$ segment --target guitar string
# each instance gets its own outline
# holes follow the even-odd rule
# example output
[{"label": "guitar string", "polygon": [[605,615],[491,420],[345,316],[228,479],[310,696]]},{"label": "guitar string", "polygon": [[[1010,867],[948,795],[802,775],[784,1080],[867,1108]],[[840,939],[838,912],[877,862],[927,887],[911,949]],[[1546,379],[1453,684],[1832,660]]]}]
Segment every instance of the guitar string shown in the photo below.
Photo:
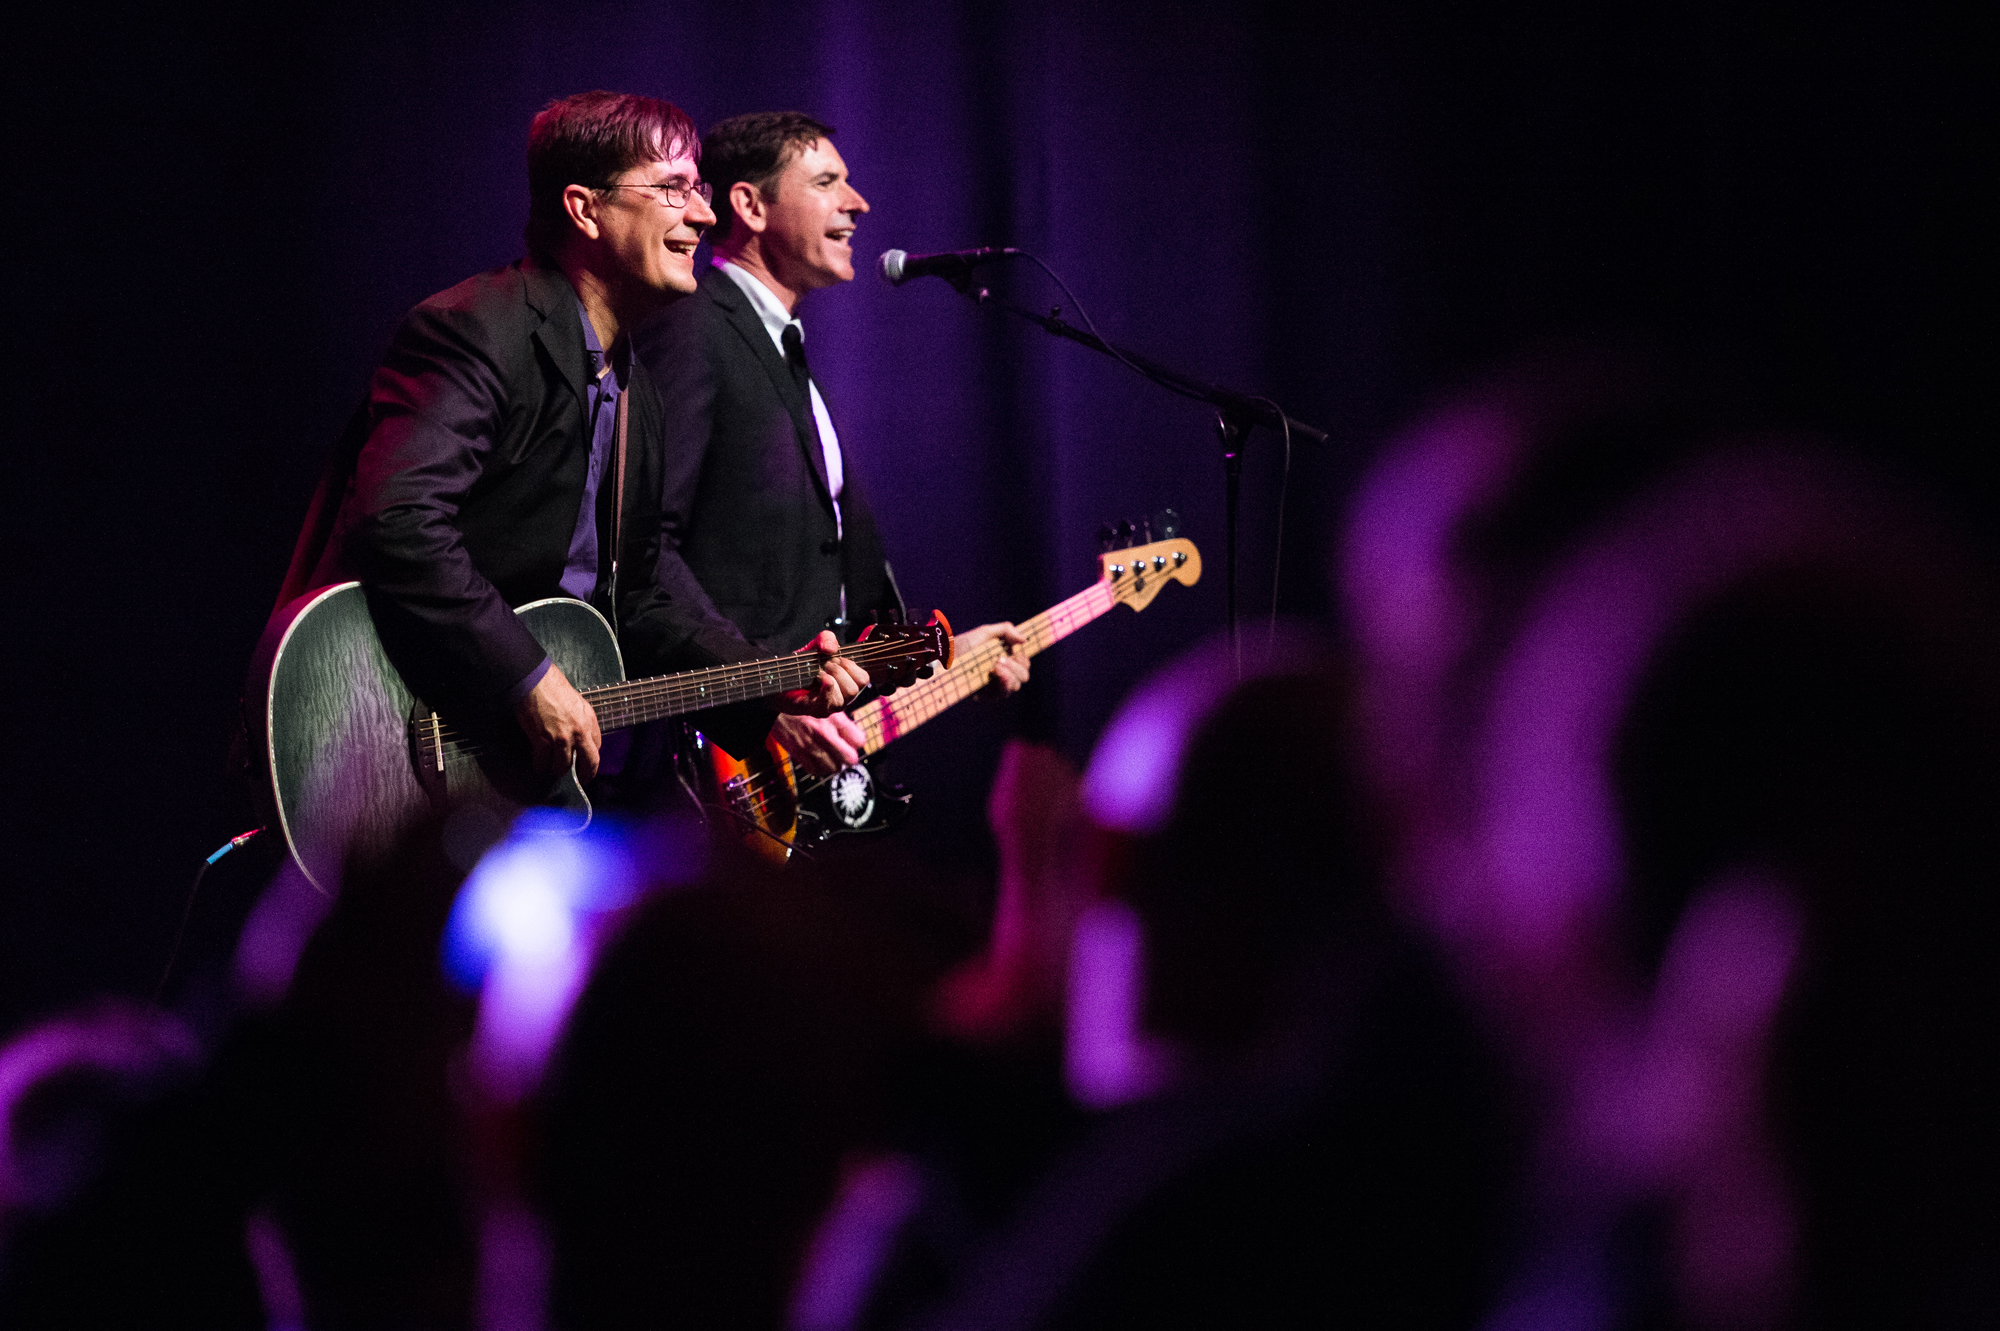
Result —
[{"label": "guitar string", "polygon": [[[687,701],[689,688],[694,688],[706,707],[767,696],[771,692],[758,686],[771,680],[737,685],[739,697],[718,696],[711,700],[705,696],[711,690],[684,676],[662,676],[646,681],[610,686],[591,691],[601,697],[615,692],[619,694],[597,709],[601,717],[609,715],[613,728],[697,708],[680,707],[676,704]],[[839,654],[844,659],[864,663],[912,655],[906,646],[899,647],[895,641],[884,641],[878,649],[864,642]],[[777,658],[775,663],[752,662],[745,666],[777,674],[782,666],[801,676],[800,688],[818,674],[820,667],[813,657],[795,663],[789,658]],[[679,694],[666,712],[656,711],[661,699]],[[712,691],[721,696],[726,691],[719,688]]]},{"label": "guitar string", "polygon": [[[650,695],[635,704],[626,699],[597,709],[602,729],[614,730],[691,711],[769,696],[768,692],[743,692],[734,697],[718,689],[715,697],[704,700],[704,707],[672,706],[661,712],[654,712],[649,705],[661,695]],[[453,755],[478,756],[487,752],[490,745],[448,724],[441,724],[434,733],[419,722],[411,724],[420,752],[426,761],[434,759],[437,745],[448,745]]]},{"label": "guitar string", "polygon": [[[1003,652],[1002,643],[990,642],[940,675],[905,686],[898,697],[881,697],[854,715],[864,731],[863,753],[870,755],[987,686],[986,677]],[[1101,580],[1023,623],[1023,654],[1032,657],[1103,615],[1139,586],[1135,581],[1120,585]],[[735,789],[736,796],[754,805],[758,816],[768,821],[783,783],[802,798],[831,777],[811,775],[784,783],[782,769],[768,765]],[[687,688],[690,675],[709,672],[689,672],[604,687],[592,693],[647,690],[638,707],[673,689],[657,687],[673,680]],[[486,745],[459,738],[456,730],[444,723],[434,735],[418,735],[420,754],[426,741],[450,745],[461,757],[484,754]],[[862,662],[909,654],[895,647],[899,640],[884,640],[885,651],[871,652],[866,640],[838,653],[842,658]],[[745,665],[793,665],[786,657]],[[616,706],[634,706],[634,698],[619,698]],[[614,728],[637,723],[621,717]],[[1162,584],[1173,576],[1160,569]]]},{"label": "guitar string", "polygon": [[[872,754],[986,686],[983,676],[976,685],[964,682],[975,673],[956,665],[944,675],[901,691],[898,696],[880,699],[854,715],[864,731],[864,754]],[[1143,589],[1136,579],[1121,584],[1101,580],[1021,625],[1030,657],[1098,618]],[[781,783],[783,773],[767,766],[741,789],[758,790]],[[811,775],[796,781],[795,797],[802,798],[830,779],[830,775]],[[996,642],[965,664],[996,660],[1001,647]],[[1166,580],[1179,581],[1178,570],[1186,566],[1183,559],[1171,574],[1164,569],[1153,570],[1163,586]],[[885,713],[895,724],[893,733],[883,719]]]},{"label": "guitar string", "polygon": [[[991,642],[976,650],[976,654],[937,677],[899,690],[897,695],[876,700],[854,715],[864,732],[864,754],[872,754],[985,687],[985,676],[1003,653],[1001,643]],[[1019,625],[1026,639],[1023,655],[1033,656],[1098,618],[1123,600],[1126,588],[1101,581]],[[763,767],[735,790],[754,796],[762,804],[776,804],[783,773],[774,765]],[[801,799],[829,779],[831,775],[809,775],[795,780],[796,796]],[[885,738],[888,728],[881,719],[886,712],[897,722],[894,733]]]},{"label": "guitar string", "polygon": [[[675,689],[647,687],[687,679],[684,675],[659,677],[583,691],[586,698],[620,689],[644,689],[640,696],[615,699],[595,708],[605,729],[616,729],[701,708],[674,705],[659,713],[651,710],[660,698],[673,696]],[[488,751],[488,746],[476,738],[471,738],[449,723],[441,722],[434,732],[422,722],[412,722],[409,727],[414,730],[422,761],[434,761],[438,746],[449,745],[455,755],[476,757]],[[841,658],[864,663],[907,657],[911,654],[885,642],[879,650],[848,650],[841,653]],[[730,689],[716,688],[714,699],[704,700],[707,707],[771,696],[767,691],[744,691],[753,686],[736,685],[737,696],[730,696]],[[788,658],[777,658],[780,665],[792,665]],[[752,667],[763,666],[762,662],[744,663]],[[801,679],[801,685],[811,680],[811,674]],[[679,689],[684,694],[687,686],[684,682]]]},{"label": "guitar string", "polygon": [[[685,712],[768,696],[787,689],[766,690],[751,682],[697,687],[688,676],[707,672],[690,672],[682,675],[662,676],[583,691],[587,701],[593,694],[605,701],[592,705],[605,729],[617,729]],[[411,723],[421,753],[435,754],[436,744],[450,744],[455,752],[472,755],[485,752],[485,745],[450,723],[441,721],[434,731],[424,722]],[[864,664],[911,655],[886,644],[880,649],[842,652],[842,658]],[[799,671],[788,658],[778,658],[771,673],[784,674],[783,666]],[[817,666],[809,673],[800,673],[798,687],[804,687],[818,672]],[[744,663],[751,675],[767,666],[766,662]],[[614,691],[622,691],[624,696],[603,698]],[[688,705],[699,698],[701,707]],[[722,667],[725,672],[739,667]]]},{"label": "guitar string", "polygon": [[[901,696],[883,699],[871,709],[867,720],[872,752],[987,685],[983,671],[977,682],[961,682],[958,689],[933,688],[905,691]],[[1026,655],[1034,655],[1102,615],[1121,600],[1115,591],[1099,585],[1084,591],[1022,624]],[[995,642],[990,659],[995,659],[1005,650]],[[956,696],[943,697],[949,691]]]},{"label": "guitar string", "polygon": [[[939,677],[901,690],[896,696],[876,700],[854,716],[864,731],[864,753],[873,753],[987,686],[985,678],[1003,651],[998,642],[983,645],[975,655]],[[1099,582],[1020,625],[1025,639],[1024,654],[1032,656],[1096,619],[1122,600],[1121,589]],[[829,779],[830,775],[809,775],[792,783],[783,783],[782,772],[773,767],[761,767],[755,776],[737,789],[769,795],[775,803],[781,784],[794,784],[798,798],[805,796]],[[883,719],[885,712],[896,723],[893,733]]]},{"label": "guitar string", "polygon": [[[618,727],[657,718],[653,716],[626,717],[620,709],[641,713],[660,698],[691,689],[710,691],[696,682],[699,677],[735,672],[748,677],[763,669],[776,673],[798,670],[810,660],[793,661],[789,656],[613,684],[583,691],[586,699],[622,691],[623,696],[606,699],[603,709],[595,706],[601,717],[609,710]],[[885,639],[875,643],[866,640],[840,652],[838,657],[861,664],[912,656],[907,639]],[[433,731],[427,721],[411,723],[418,733],[419,744],[450,743],[462,752],[470,752],[478,742],[461,739],[462,732],[448,722],[440,722]],[[720,696],[752,684],[713,685],[712,691],[719,695],[709,706],[770,696],[765,692],[745,693],[738,697]],[[799,685],[820,673],[817,664]],[[676,714],[670,711],[657,714],[661,716]]]},{"label": "guitar string", "polygon": [[[827,775],[805,774],[789,783],[784,780],[782,771],[773,760],[767,765],[761,765],[728,791],[729,796],[755,803],[760,813],[768,816],[791,787],[802,797],[827,779]],[[954,698],[930,708],[923,719],[927,719],[984,687],[983,682],[976,685],[965,683],[972,675],[988,673],[1001,654],[998,645],[986,645],[944,675],[922,684],[932,684],[951,678],[959,687]],[[900,714],[904,701],[899,697],[878,699],[863,710],[872,711],[895,703]],[[864,740],[863,753],[872,752],[881,747],[879,742],[872,747]],[[867,722],[861,722],[865,735],[871,730]],[[905,693],[922,685],[912,685],[898,692]],[[880,728],[876,727],[871,738],[880,737]],[[912,721],[906,730],[921,722]]]},{"label": "guitar string", "polygon": [[[946,675],[873,703],[856,716],[867,735],[868,752],[873,752],[985,687],[990,666],[1004,651],[997,641],[981,651],[980,661],[989,669],[961,671],[956,667]],[[1098,583],[1020,625],[1026,641],[1024,654],[1033,656],[1106,612],[1121,599],[1116,590]]]},{"label": "guitar string", "polygon": [[[899,690],[896,695],[877,699],[852,715],[864,733],[863,753],[872,753],[887,745],[882,714],[890,713],[900,722],[895,732],[897,737],[986,687],[986,678],[1005,651],[999,642],[989,642],[943,674]],[[1027,641],[1022,648],[1023,655],[1032,656],[1074,630],[1067,624],[1063,632],[1051,634],[1047,628],[1052,612],[1046,612],[1020,626]],[[778,799],[780,786],[785,784],[780,769],[762,766],[755,776],[736,789]],[[802,796],[826,780],[827,776],[810,774],[794,783]]]}]

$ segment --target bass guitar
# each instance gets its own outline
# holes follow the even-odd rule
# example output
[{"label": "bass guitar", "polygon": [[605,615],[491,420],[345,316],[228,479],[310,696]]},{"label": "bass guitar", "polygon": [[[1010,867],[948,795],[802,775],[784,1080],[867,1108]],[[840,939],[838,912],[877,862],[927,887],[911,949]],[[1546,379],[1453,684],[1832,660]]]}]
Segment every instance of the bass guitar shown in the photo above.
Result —
[{"label": "bass guitar", "polygon": [[[893,695],[870,701],[850,713],[864,734],[862,763],[845,766],[829,776],[810,776],[797,769],[781,743],[769,739],[763,752],[739,759],[697,734],[697,755],[709,798],[739,821],[748,844],[760,854],[779,863],[788,859],[796,846],[817,845],[836,833],[879,831],[893,824],[907,808],[909,795],[879,789],[869,760],[891,742],[986,687],[1004,645],[992,640],[962,655],[946,669]],[[1102,554],[1098,583],[1018,626],[1028,641],[1013,650],[1033,656],[1121,604],[1142,611],[1170,581],[1194,586],[1201,574],[1201,556],[1191,540],[1171,539]]]},{"label": "bass guitar", "polygon": [[[385,654],[360,584],[351,582],[321,589],[292,602],[267,628],[251,668],[252,732],[266,765],[272,816],[296,865],[315,886],[331,892],[348,854],[379,855],[427,813],[468,803],[484,805],[508,819],[532,805],[560,811],[542,825],[553,831],[579,831],[591,821],[591,804],[572,770],[551,779],[536,772],[525,737],[509,714],[447,720],[413,695]],[[600,612],[580,600],[553,598],[521,606],[516,615],[593,709],[605,733],[657,719],[810,687],[820,671],[820,657],[806,653],[627,682],[615,634]],[[948,621],[935,612],[929,623],[876,625],[842,653],[894,687],[934,662],[950,667],[954,645]]]}]

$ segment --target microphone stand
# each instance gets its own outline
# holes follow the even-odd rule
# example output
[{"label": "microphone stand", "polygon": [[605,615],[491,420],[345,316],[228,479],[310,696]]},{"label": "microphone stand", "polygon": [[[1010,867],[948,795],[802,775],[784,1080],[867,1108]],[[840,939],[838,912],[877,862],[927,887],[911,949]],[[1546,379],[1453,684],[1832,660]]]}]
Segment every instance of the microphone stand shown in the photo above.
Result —
[{"label": "microphone stand", "polygon": [[993,307],[1038,325],[1052,335],[1070,340],[1124,363],[1170,391],[1216,408],[1216,433],[1221,445],[1225,472],[1225,578],[1227,631],[1238,677],[1242,672],[1237,601],[1237,554],[1242,454],[1249,432],[1257,423],[1325,444],[1329,437],[1324,431],[1290,417],[1268,401],[1205,382],[1139,355],[1126,351],[1062,320],[1059,307],[1045,315],[995,296],[988,287],[972,287],[970,269],[954,274],[942,274],[958,291],[980,305]]}]

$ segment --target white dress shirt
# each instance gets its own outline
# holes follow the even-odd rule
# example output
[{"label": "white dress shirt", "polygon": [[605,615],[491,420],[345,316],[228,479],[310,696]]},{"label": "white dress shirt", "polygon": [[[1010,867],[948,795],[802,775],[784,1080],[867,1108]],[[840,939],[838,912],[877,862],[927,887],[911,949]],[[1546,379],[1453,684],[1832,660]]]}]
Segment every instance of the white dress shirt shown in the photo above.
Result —
[{"label": "white dress shirt", "polygon": [[[729,261],[717,257],[712,262],[745,293],[782,358],[784,354],[783,331],[789,325],[798,328],[803,343],[803,325],[753,273]],[[833,501],[837,535],[842,535],[840,501],[844,486],[844,471],[837,433],[816,384],[808,381],[810,404],[822,447],[828,485]]]}]

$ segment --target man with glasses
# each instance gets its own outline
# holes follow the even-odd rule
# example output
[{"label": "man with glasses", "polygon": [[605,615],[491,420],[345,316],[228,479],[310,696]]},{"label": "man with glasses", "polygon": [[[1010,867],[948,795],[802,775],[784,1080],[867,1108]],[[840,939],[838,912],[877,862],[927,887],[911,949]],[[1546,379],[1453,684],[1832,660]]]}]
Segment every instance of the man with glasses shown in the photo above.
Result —
[{"label": "man with glasses", "polygon": [[[852,235],[870,205],[854,187],[828,126],[798,112],[741,115],[714,125],[702,143],[705,171],[717,194],[712,263],[698,278],[698,294],[665,309],[639,336],[638,355],[659,385],[665,413],[662,518],[658,576],[674,614],[690,627],[689,644],[714,655],[685,658],[688,667],[792,650],[829,626],[846,635],[900,603],[871,512],[849,469],[823,392],[810,373],[800,306],[807,293],[853,279]],[[772,735],[811,770],[824,773],[858,760],[862,734],[849,717],[780,716]],[[743,712],[703,725],[732,754],[761,741],[767,718]],[[1028,677],[1026,656],[1009,654],[996,672],[998,686],[1012,692]],[[1025,641],[1012,625],[995,624],[959,635],[960,651],[998,634],[1011,644]]]},{"label": "man with glasses", "polygon": [[[356,577],[368,588],[378,630],[404,680],[441,710],[512,708],[545,771],[575,763],[580,778],[596,773],[601,738],[595,714],[511,611],[530,600],[566,595],[592,602],[617,626],[629,672],[655,673],[692,654],[741,659],[734,638],[705,649],[702,628],[674,615],[655,578],[662,410],[652,379],[631,354],[633,329],[695,288],[694,251],[714,215],[699,171],[696,127],[677,106],[650,97],[593,92],[551,102],[530,127],[528,258],[468,280],[419,304],[405,319],[330,467],[296,549],[280,605],[315,587]],[[816,690],[794,695],[785,705],[821,713],[848,703],[867,682],[865,672],[830,655],[838,646],[829,635],[818,643],[827,660]],[[622,488],[614,463],[627,459]]]}]

